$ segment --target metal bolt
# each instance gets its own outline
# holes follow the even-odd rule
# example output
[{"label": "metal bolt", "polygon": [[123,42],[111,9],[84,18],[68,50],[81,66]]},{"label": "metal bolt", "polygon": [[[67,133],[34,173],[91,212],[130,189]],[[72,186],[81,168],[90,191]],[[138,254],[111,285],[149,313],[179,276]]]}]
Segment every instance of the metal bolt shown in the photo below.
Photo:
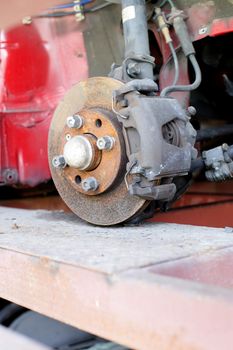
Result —
[{"label": "metal bolt", "polygon": [[90,177],[86,179],[81,182],[82,189],[86,192],[91,191],[96,191],[98,189],[99,185],[98,181],[94,177]]},{"label": "metal bolt", "polygon": [[141,72],[140,66],[136,63],[135,62],[131,62],[128,64],[127,71],[127,72],[129,75],[134,77],[139,75]]},{"label": "metal bolt", "polygon": [[213,161],[213,167],[217,172],[220,168],[219,164],[220,166],[219,162],[215,161],[214,163]]},{"label": "metal bolt", "polygon": [[55,156],[52,160],[52,164],[54,168],[64,168],[66,166],[66,162],[64,156],[62,155],[58,155],[60,156]]},{"label": "metal bolt", "polygon": [[196,111],[195,107],[191,106],[188,107],[188,112],[190,116],[195,116],[196,115]]},{"label": "metal bolt", "polygon": [[68,127],[71,128],[76,128],[78,129],[82,127],[83,125],[83,118],[79,115],[73,115],[68,117],[66,122]]},{"label": "metal bolt", "polygon": [[207,33],[208,29],[207,27],[203,27],[199,29],[199,35],[203,35]]},{"label": "metal bolt", "polygon": [[224,143],[222,146],[222,149],[225,151],[227,151],[229,147],[228,144]]},{"label": "metal bolt", "polygon": [[18,173],[16,169],[12,169],[8,168],[10,169],[5,169],[2,174],[3,180],[4,183],[7,184],[14,184],[18,182]]},{"label": "metal bolt", "polygon": [[119,104],[120,108],[124,108],[128,107],[128,101],[126,99],[122,99],[124,100],[119,101]]},{"label": "metal bolt", "polygon": [[22,20],[22,24],[27,25],[31,24],[32,22],[32,17],[28,16],[24,17]]},{"label": "metal bolt", "polygon": [[100,150],[111,150],[113,148],[114,144],[115,141],[113,137],[107,136],[103,136],[105,137],[98,138],[97,141],[97,148]]}]

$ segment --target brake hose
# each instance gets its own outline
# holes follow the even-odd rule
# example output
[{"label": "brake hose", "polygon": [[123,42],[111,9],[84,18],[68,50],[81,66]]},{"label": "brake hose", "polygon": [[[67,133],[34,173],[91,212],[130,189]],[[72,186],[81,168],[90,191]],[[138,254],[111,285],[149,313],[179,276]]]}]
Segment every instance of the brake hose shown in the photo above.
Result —
[{"label": "brake hose", "polygon": [[[195,75],[195,79],[193,83],[188,85],[177,85],[174,82],[173,85],[165,87],[162,91],[160,95],[161,97],[165,97],[169,94],[173,92],[180,91],[192,91],[198,88],[200,84],[202,79],[201,72],[200,68],[195,56],[195,50],[191,41],[186,24],[183,17],[184,17],[183,13],[176,8],[171,0],[164,0],[160,6],[162,6],[168,1],[171,6],[171,15],[173,27],[181,45],[183,51],[185,55],[190,61],[194,70]],[[176,63],[175,59],[176,53],[172,52],[175,68],[176,72]]]},{"label": "brake hose", "polygon": [[172,42],[169,42],[168,45],[169,45],[172,56],[174,63],[175,73],[173,82],[173,86],[177,84],[179,77],[179,65],[177,56],[174,46]]},{"label": "brake hose", "polygon": [[163,89],[160,95],[161,97],[165,97],[169,94],[173,92],[180,91],[192,91],[198,88],[201,82],[202,78],[201,71],[198,63],[196,59],[195,54],[192,54],[188,56],[188,57],[191,63],[195,73],[195,80],[192,84],[186,85],[172,85],[167,87]]}]

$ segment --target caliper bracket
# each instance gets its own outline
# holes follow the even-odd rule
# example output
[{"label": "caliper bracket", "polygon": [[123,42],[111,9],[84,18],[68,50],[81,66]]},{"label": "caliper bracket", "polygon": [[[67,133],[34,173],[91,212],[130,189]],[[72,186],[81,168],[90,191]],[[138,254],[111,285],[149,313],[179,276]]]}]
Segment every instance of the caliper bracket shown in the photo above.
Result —
[{"label": "caliper bracket", "polygon": [[[189,118],[176,99],[168,98],[161,98],[157,96],[148,96],[148,92],[154,93],[156,84],[148,79],[131,81],[114,93],[114,100],[113,105],[119,121],[123,124],[127,149],[127,154],[130,164],[137,162],[138,173],[143,174],[150,181],[170,176],[178,176],[187,174],[191,165],[191,160],[196,154],[193,147],[195,141],[196,133],[192,126],[189,122]],[[135,169],[132,167],[132,173],[136,173]],[[168,139],[170,134],[171,140]]]},{"label": "caliper bracket", "polygon": [[171,183],[172,184],[167,184],[155,186],[147,187],[142,187],[138,184],[133,184],[129,185],[129,193],[132,195],[136,195],[145,199],[150,200],[164,200],[169,201],[173,199],[175,195],[176,191],[176,187],[175,184]]},{"label": "caliper bracket", "polygon": [[[172,181],[174,177],[179,176],[187,175],[190,169],[192,158],[196,158],[196,152],[193,147],[196,137],[196,133],[189,121],[189,117],[185,112],[176,99],[168,98],[162,98],[155,95],[158,85],[149,79],[143,79],[141,80],[134,80],[124,85],[121,89],[114,92],[113,97],[113,110],[117,113],[118,119],[123,125],[123,131],[126,144],[126,150],[129,161],[127,167],[126,184],[131,195],[135,195],[148,200],[158,200],[169,201],[174,198],[176,191],[176,186]],[[131,179],[129,184],[127,177],[129,174]],[[164,182],[164,178],[169,178],[169,180]]]}]

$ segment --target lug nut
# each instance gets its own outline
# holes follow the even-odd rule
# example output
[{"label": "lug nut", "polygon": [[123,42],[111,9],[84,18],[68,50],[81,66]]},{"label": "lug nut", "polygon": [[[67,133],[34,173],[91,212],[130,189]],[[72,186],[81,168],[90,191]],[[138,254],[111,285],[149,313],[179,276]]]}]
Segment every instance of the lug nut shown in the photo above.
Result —
[{"label": "lug nut", "polygon": [[64,168],[66,167],[66,163],[65,159],[63,155],[58,155],[60,156],[55,156],[52,160],[52,164],[54,168]]},{"label": "lug nut", "polygon": [[99,185],[98,181],[94,177],[90,177],[82,181],[81,185],[83,190],[86,192],[91,191],[96,191],[98,189]]},{"label": "lug nut", "polygon": [[115,141],[113,137],[107,136],[103,136],[105,137],[98,138],[97,141],[97,148],[100,150],[111,150],[113,148],[114,144]]},{"label": "lug nut", "polygon": [[66,123],[69,128],[76,128],[78,129],[82,127],[83,125],[83,118],[79,115],[72,115],[74,116],[69,116],[67,119]]}]

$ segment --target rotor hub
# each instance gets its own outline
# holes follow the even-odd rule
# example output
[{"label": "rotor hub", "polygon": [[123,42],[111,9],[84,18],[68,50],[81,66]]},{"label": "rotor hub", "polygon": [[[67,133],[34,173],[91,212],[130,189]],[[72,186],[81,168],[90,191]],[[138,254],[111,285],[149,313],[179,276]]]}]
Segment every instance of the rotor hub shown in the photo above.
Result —
[{"label": "rotor hub", "polygon": [[[111,187],[117,178],[122,165],[122,158],[125,154],[123,137],[121,131],[121,127],[118,121],[114,116],[112,112],[100,108],[94,109],[85,109],[78,112],[83,121],[83,125],[78,128],[70,127],[65,123],[62,134],[61,153],[65,159],[66,165],[64,169],[64,175],[76,190],[87,195],[97,195],[103,193]],[[96,179],[98,185],[87,191],[84,185],[90,177]],[[67,133],[69,136],[67,139]]]}]

